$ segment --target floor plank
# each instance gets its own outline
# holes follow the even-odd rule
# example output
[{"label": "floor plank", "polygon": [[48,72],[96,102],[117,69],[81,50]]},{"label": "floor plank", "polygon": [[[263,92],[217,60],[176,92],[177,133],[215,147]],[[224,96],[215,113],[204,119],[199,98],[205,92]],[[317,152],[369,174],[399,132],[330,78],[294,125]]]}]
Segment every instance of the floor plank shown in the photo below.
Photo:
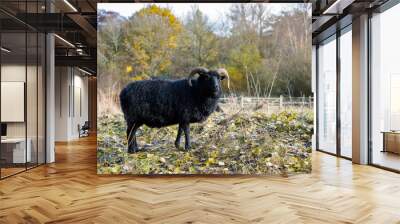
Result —
[{"label": "floor plank", "polygon": [[238,176],[232,177],[207,177],[203,176],[185,177],[146,177],[124,176],[97,176],[96,171],[96,142],[94,136],[65,144],[56,144],[56,163],[40,167],[0,181],[0,223],[179,223],[400,223],[400,175],[368,166],[354,165],[349,161],[318,152],[313,152],[313,174],[296,175],[288,178],[267,176],[263,177]]}]

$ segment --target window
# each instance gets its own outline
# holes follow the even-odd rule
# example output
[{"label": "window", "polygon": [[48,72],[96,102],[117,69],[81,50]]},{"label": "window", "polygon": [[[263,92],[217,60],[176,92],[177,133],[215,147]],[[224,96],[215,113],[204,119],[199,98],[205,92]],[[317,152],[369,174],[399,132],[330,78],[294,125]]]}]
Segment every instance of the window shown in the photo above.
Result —
[{"label": "window", "polygon": [[340,144],[340,154],[345,157],[352,158],[352,37],[351,26],[349,26],[343,30],[340,39]]},{"label": "window", "polygon": [[382,13],[374,15],[371,19],[371,48],[371,58],[372,62],[371,81],[371,89],[370,108],[372,151],[371,155],[373,164],[397,170],[400,170],[400,105],[399,101],[400,91],[400,67],[399,58],[400,46],[399,42],[400,38],[400,32],[397,28],[400,20],[400,5],[397,5]]},{"label": "window", "polygon": [[336,36],[333,36],[323,43],[319,45],[318,52],[318,100],[318,148],[320,150],[332,153],[336,153],[336,74]]}]

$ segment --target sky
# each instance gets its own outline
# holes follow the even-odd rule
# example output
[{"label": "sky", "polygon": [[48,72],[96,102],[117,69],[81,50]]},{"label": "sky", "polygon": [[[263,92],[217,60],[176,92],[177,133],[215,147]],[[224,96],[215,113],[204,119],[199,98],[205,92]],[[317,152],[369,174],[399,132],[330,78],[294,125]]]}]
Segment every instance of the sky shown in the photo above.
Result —
[{"label": "sky", "polygon": [[[156,3],[158,6],[171,8],[175,15],[182,18],[189,12],[194,5],[197,5],[202,12],[208,16],[209,20],[214,21],[218,21],[222,16],[228,12],[230,7],[233,3],[170,3]],[[98,3],[98,9],[109,11],[114,11],[120,14],[125,17],[129,17],[136,12],[150,4],[148,3]],[[272,12],[279,13],[283,9],[287,8],[289,4],[267,3],[261,3],[269,5],[272,9]]]}]

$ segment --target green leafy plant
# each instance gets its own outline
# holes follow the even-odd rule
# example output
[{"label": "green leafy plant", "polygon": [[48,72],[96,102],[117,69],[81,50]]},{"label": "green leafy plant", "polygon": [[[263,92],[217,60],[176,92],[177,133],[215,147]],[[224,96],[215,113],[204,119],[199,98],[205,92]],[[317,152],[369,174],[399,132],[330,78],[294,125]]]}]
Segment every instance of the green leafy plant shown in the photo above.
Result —
[{"label": "green leafy plant", "polygon": [[311,171],[311,138],[313,131],[313,117],[311,112],[297,112],[286,111],[269,115],[258,112],[250,111],[251,112],[228,113],[215,113],[204,123],[192,125],[193,146],[191,150],[176,149],[173,144],[177,131],[175,126],[158,129],[154,129],[144,126],[137,133],[138,142],[142,150],[133,154],[127,154],[126,149],[127,142],[125,130],[126,126],[122,115],[118,114],[114,115],[104,114],[98,116],[98,174],[259,174],[289,175],[296,173],[307,173]]}]

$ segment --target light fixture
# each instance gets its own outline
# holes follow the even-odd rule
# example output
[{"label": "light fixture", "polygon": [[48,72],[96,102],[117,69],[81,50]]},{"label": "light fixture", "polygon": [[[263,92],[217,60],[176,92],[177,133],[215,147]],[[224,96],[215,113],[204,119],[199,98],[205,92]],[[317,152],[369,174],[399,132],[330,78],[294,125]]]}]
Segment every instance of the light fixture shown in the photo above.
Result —
[{"label": "light fixture", "polygon": [[82,48],[77,48],[76,51],[78,55],[87,55]]},{"label": "light fixture", "polygon": [[7,53],[10,53],[12,51],[4,47],[1,47],[1,49],[0,47],[1,51],[3,51]]},{"label": "light fixture", "polygon": [[63,0],[65,4],[67,4],[74,12],[78,12],[78,10],[67,0]]},{"label": "light fixture", "polygon": [[60,36],[56,34],[54,34],[55,36],[56,37],[65,43],[73,48],[75,48],[75,45],[74,45],[70,42]]},{"label": "light fixture", "polygon": [[79,70],[84,73],[90,76],[94,75],[89,72],[78,67],[78,71]]}]

